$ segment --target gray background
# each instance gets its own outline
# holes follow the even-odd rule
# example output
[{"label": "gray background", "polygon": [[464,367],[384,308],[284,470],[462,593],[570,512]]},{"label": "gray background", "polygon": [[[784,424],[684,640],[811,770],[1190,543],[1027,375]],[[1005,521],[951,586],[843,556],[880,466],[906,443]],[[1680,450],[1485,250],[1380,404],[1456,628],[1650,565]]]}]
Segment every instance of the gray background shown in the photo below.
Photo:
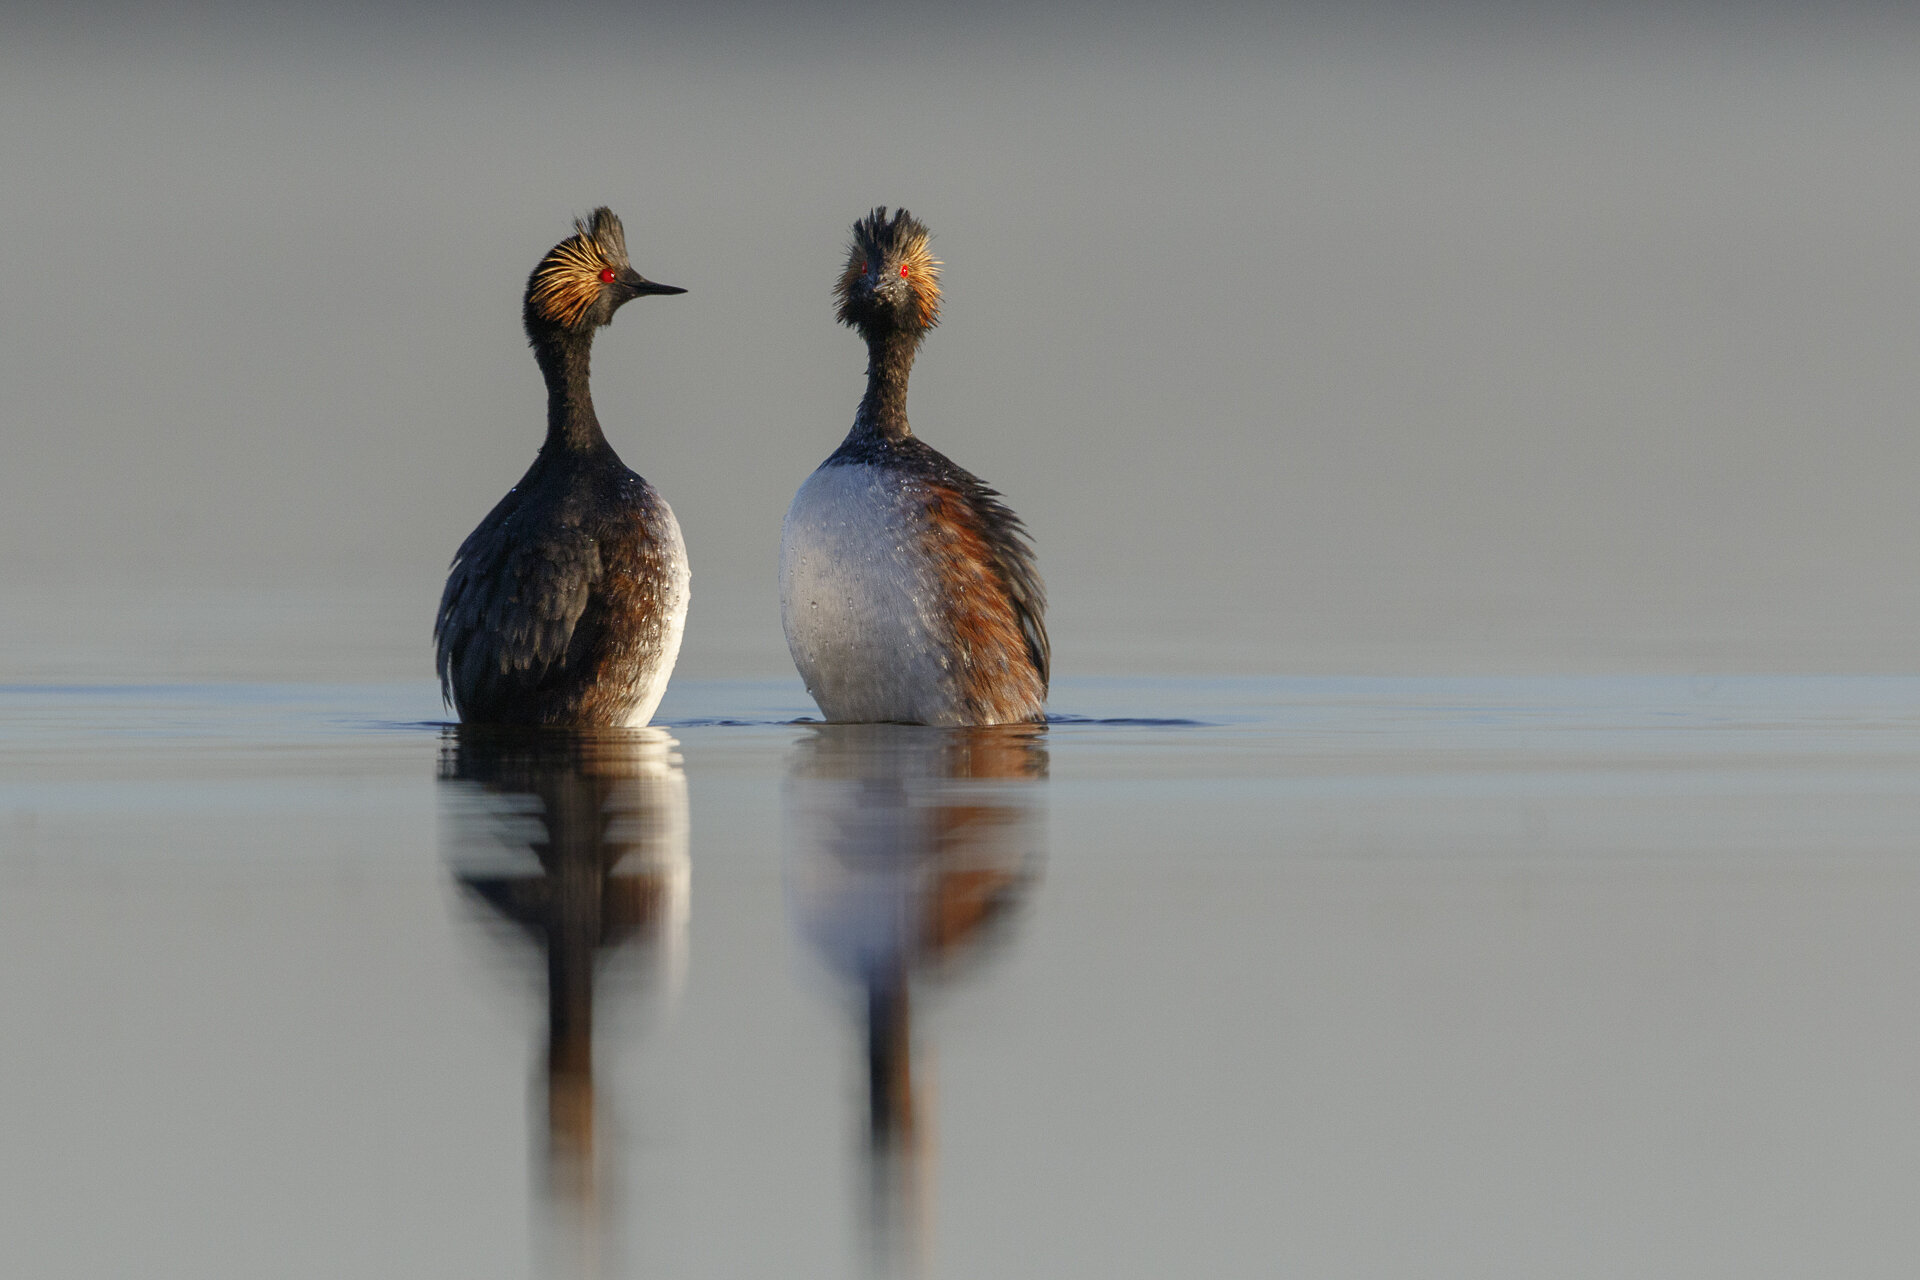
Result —
[{"label": "gray background", "polygon": [[843,434],[862,384],[859,342],[832,323],[828,293],[850,220],[874,203],[905,204],[931,224],[947,271],[947,320],[923,352],[910,409],[919,433],[1004,491],[1035,532],[1051,590],[1059,671],[1909,670],[1920,621],[1914,467],[1920,25],[1864,7],[1823,16],[1526,8],[1114,11],[714,7],[701,17],[608,9],[292,13],[207,6],[153,11],[8,9],[0,21],[0,406],[0,679],[226,676],[404,678],[428,673],[430,616],[452,548],[530,461],[542,428],[542,386],[517,326],[524,275],[575,214],[605,201],[623,214],[638,267],[691,293],[635,305],[599,340],[596,397],[615,446],[672,501],[689,538],[696,593],[681,671],[698,676],[787,672],[772,573],[780,519],[793,489]]}]

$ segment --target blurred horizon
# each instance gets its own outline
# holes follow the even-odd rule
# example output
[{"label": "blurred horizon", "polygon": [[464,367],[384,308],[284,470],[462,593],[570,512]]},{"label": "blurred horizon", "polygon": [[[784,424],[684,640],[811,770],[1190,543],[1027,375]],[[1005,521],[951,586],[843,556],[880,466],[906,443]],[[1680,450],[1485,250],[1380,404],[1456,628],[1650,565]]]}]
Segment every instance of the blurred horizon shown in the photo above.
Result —
[{"label": "blurred horizon", "polygon": [[1920,597],[1915,575],[1920,246],[1906,224],[1920,197],[1908,141],[1920,112],[1920,17],[1867,5],[1815,19],[1783,8],[1213,6],[1189,12],[752,6],[632,15],[610,8],[314,11],[211,5],[151,9],[12,7],[0,19],[0,381],[10,465],[0,476],[0,680],[431,678],[430,620],[452,548],[531,462],[543,429],[542,387],[518,326],[525,273],[579,213],[606,202],[624,217],[636,267],[691,292],[630,306],[597,340],[595,397],[610,440],[671,502],[689,539],[695,594],[680,671],[699,677],[788,673],[773,576],[780,520],[795,487],[843,436],[863,381],[859,340],[833,324],[828,293],[851,220],[874,204],[906,205],[933,227],[947,310],[919,358],[909,410],[917,433],[1005,494],[1036,536],[1061,674],[1185,672],[1913,671]]}]

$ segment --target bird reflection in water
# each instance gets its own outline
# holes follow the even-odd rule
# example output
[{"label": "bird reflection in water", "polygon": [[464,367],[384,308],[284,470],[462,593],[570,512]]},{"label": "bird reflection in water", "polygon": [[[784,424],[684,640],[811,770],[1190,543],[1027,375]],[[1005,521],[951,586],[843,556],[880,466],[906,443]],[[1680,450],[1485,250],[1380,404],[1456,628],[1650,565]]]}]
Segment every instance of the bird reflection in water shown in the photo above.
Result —
[{"label": "bird reflection in water", "polygon": [[583,1271],[599,1270],[599,1173],[592,1045],[595,970],[605,951],[622,946],[651,953],[671,989],[677,988],[684,962],[689,893],[687,785],[674,739],[658,729],[582,731],[463,728],[449,729],[440,764],[448,801],[454,874],[471,897],[524,932],[543,950],[547,983],[548,1031],[545,1069],[547,1185],[556,1209],[572,1222]]},{"label": "bird reflection in water", "polygon": [[1043,729],[1032,725],[953,729],[883,724],[818,726],[796,746],[785,794],[789,898],[797,928],[858,998],[865,1035],[872,1260],[880,1270],[913,1273],[923,1268],[928,1241],[932,1136],[920,1095],[927,1073],[924,1051],[916,1069],[911,1014],[915,992],[956,976],[987,950],[1038,873],[1043,832],[1039,785],[1048,768]]}]

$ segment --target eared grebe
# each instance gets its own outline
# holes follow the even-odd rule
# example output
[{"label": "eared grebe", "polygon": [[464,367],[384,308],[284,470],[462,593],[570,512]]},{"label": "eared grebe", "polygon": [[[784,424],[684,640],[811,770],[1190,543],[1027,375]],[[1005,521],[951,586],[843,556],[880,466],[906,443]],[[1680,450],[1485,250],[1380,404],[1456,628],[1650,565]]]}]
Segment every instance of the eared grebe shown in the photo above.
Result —
[{"label": "eared grebe", "polygon": [[589,361],[594,334],[626,302],[643,295],[686,292],[643,279],[629,264],[622,224],[603,206],[544,257],[529,278],[523,309],[525,328],[548,387],[548,435],[532,466],[462,544],[453,561],[435,627],[442,692],[466,723],[589,726],[645,725],[660,701],[679,650],[689,597],[689,573],[681,533],[669,506],[646,481],[626,467],[602,434],[589,392]]},{"label": "eared grebe", "polygon": [[917,348],[939,318],[939,264],[930,256],[927,228],[901,209],[889,218],[883,206],[855,224],[846,267],[836,287],[839,321],[858,330],[869,347],[868,386],[843,444],[802,484],[785,519],[781,553],[782,614],[790,650],[810,694],[830,722],[895,721],[936,725],[991,724],[1042,720],[1048,683],[1049,645],[1044,625],[1044,592],[1023,527],[991,488],[910,433],[905,407],[908,378]]}]

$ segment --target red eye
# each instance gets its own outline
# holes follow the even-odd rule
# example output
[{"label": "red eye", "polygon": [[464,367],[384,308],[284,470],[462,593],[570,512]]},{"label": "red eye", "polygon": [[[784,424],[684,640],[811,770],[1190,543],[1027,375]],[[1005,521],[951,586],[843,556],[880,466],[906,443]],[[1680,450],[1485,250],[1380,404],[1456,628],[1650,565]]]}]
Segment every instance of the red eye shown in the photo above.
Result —
[{"label": "red eye", "polygon": [[900,273],[901,278],[907,278],[909,274],[909,267],[905,264],[901,265],[899,275]]},{"label": "red eye", "polygon": [[598,278],[603,283],[612,283],[616,278],[616,273],[614,269],[610,267],[605,267],[599,273]]},{"label": "red eye", "polygon": [[859,269],[860,274],[864,275],[868,273],[869,269],[869,263],[867,260],[863,260]]}]

